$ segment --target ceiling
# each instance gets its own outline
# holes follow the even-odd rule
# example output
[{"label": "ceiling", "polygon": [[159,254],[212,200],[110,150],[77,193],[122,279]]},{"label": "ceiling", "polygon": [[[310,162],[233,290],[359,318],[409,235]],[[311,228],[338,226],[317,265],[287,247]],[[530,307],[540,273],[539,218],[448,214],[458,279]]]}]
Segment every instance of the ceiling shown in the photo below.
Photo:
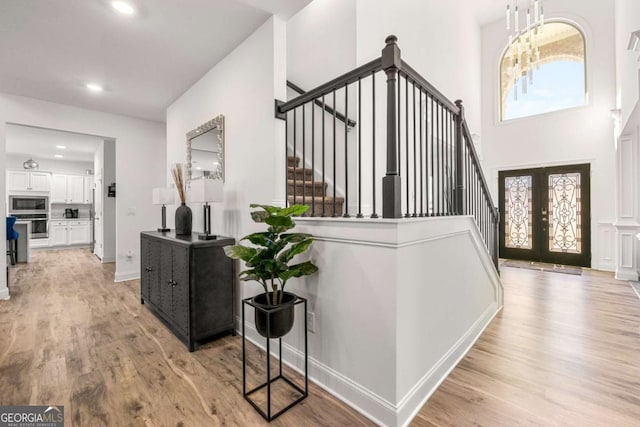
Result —
[{"label": "ceiling", "polygon": [[[217,63],[274,14],[287,19],[312,0],[130,0],[138,13],[128,16],[115,12],[109,0],[5,0],[0,2],[0,82],[0,91],[95,110],[164,122],[166,108]],[[103,85],[105,91],[92,94],[85,86],[89,81]]]},{"label": "ceiling", "polygon": [[[23,156],[25,161],[30,157],[37,159],[50,159],[54,160],[94,162],[94,153],[104,138],[100,137],[55,130],[12,124],[6,124],[6,153]],[[57,145],[65,146],[65,149],[56,148]],[[56,159],[55,154],[64,156]]]},{"label": "ceiling", "polygon": [[[3,60],[0,69],[0,91],[89,109],[163,122],[167,107],[269,18],[273,13],[287,20],[313,0],[129,0],[137,10],[137,14],[126,16],[115,12],[109,0],[0,0],[0,56]],[[505,0],[456,0],[457,6],[474,15],[481,26],[504,17]],[[93,94],[84,87],[89,81],[103,85],[105,91]]]}]

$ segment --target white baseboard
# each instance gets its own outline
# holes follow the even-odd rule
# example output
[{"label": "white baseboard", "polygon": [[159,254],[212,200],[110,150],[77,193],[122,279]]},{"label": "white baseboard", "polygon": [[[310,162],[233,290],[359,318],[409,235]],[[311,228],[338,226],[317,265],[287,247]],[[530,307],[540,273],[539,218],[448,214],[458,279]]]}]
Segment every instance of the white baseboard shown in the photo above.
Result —
[{"label": "white baseboard", "polygon": [[121,273],[115,272],[114,282],[121,282],[133,280],[140,279],[140,273],[138,272]]},{"label": "white baseboard", "polygon": [[10,298],[9,290],[7,287],[3,287],[5,288],[0,289],[0,300],[9,300]]},{"label": "white baseboard", "polygon": [[450,373],[458,364],[462,360],[502,308],[494,301],[485,311],[471,327],[449,350],[415,385],[405,396],[399,403],[397,411],[398,417],[398,421],[397,425],[406,426],[410,423],[431,396]]},{"label": "white baseboard", "polygon": [[[430,371],[426,373],[397,405],[390,402],[331,368],[309,356],[309,379],[323,389],[359,412],[377,424],[385,426],[407,426],[426,402],[450,373],[465,356],[502,308],[498,303],[494,302],[478,319],[475,323],[454,345]],[[283,342],[283,363],[302,374],[304,373],[304,354],[299,350]],[[265,347],[264,337],[258,334],[252,322],[248,321],[245,325],[246,339],[264,351]],[[241,325],[241,320],[238,316],[236,325]],[[272,354],[278,356],[273,345]],[[239,328],[238,335],[242,335]]]},{"label": "white baseboard", "polygon": [[101,260],[102,263],[112,263],[116,262],[116,258],[114,257],[103,257]]},{"label": "white baseboard", "polygon": [[638,271],[622,269],[618,269],[615,275],[615,279],[625,281],[638,281],[639,279]]}]

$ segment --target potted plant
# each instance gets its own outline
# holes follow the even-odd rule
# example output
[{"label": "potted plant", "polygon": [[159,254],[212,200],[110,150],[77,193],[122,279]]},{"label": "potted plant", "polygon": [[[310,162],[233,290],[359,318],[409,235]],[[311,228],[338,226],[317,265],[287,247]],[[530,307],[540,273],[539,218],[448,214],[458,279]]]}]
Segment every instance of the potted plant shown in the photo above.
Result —
[{"label": "potted plant", "polygon": [[[311,261],[293,264],[293,258],[309,249],[313,241],[312,235],[304,233],[286,233],[296,226],[291,216],[303,215],[309,207],[305,205],[295,205],[284,208],[265,205],[251,204],[251,208],[261,208],[250,213],[254,222],[268,225],[267,231],[254,233],[242,238],[241,241],[247,240],[255,246],[232,245],[224,248],[226,255],[231,258],[243,260],[247,268],[238,274],[241,281],[258,281],[262,286],[265,292],[254,297],[252,302],[263,310],[256,309],[255,325],[261,336],[267,336],[267,317],[269,317],[270,338],[278,338],[289,332],[293,326],[294,318],[294,303],[297,298],[295,294],[283,291],[289,279],[314,274],[319,270]],[[265,312],[270,312],[269,316]]]}]

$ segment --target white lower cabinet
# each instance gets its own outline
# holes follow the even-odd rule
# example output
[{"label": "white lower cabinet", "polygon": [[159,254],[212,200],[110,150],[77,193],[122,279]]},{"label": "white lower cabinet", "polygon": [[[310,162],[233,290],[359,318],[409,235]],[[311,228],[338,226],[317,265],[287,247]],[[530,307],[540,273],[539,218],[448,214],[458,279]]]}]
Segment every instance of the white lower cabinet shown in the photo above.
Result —
[{"label": "white lower cabinet", "polygon": [[89,244],[90,242],[90,222],[81,220],[52,220],[49,229],[49,236],[50,246],[63,246]]}]

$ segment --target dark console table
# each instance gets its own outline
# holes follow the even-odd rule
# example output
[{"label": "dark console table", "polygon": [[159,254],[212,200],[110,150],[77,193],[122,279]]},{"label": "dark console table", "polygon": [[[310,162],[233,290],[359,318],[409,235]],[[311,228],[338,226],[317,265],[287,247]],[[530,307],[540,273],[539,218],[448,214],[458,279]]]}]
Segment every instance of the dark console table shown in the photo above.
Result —
[{"label": "dark console table", "polygon": [[141,301],[193,352],[197,344],[225,332],[235,334],[234,321],[234,262],[224,254],[223,247],[235,244],[235,239],[221,236],[214,240],[198,240],[197,233],[190,236],[176,236],[174,232],[165,232],[150,231],[141,233]]}]

